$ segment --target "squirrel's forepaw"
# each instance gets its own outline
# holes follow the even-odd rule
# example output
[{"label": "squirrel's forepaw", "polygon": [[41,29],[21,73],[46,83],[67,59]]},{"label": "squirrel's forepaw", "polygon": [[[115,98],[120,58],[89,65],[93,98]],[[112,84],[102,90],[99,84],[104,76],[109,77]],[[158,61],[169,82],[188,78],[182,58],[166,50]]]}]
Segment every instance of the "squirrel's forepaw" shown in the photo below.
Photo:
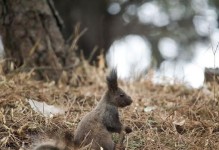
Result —
[{"label": "squirrel's forepaw", "polygon": [[132,129],[130,127],[126,126],[125,129],[126,134],[127,133],[131,133],[132,131]]}]

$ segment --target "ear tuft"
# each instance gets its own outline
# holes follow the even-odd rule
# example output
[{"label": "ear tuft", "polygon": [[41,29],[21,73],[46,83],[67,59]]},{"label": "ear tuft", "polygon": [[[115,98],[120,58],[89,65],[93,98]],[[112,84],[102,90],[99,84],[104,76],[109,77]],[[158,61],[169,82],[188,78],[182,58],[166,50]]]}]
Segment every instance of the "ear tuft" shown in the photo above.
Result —
[{"label": "ear tuft", "polygon": [[108,89],[112,91],[113,91],[117,90],[118,86],[117,79],[117,72],[115,68],[113,69],[112,69],[106,79],[107,81]]}]

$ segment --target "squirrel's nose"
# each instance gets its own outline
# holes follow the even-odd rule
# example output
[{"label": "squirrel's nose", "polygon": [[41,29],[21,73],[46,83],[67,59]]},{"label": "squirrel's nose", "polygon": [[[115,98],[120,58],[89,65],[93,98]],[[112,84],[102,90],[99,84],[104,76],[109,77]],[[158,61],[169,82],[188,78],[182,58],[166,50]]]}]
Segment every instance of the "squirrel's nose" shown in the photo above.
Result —
[{"label": "squirrel's nose", "polygon": [[130,104],[134,101],[132,99],[129,95],[128,99],[129,97]]}]

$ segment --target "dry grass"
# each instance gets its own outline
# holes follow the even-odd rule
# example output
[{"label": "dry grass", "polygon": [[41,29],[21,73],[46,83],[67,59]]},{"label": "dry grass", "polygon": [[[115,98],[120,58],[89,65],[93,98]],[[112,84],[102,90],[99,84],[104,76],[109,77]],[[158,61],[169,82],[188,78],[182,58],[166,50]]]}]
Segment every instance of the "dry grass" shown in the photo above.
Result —
[{"label": "dry grass", "polygon": [[[95,106],[105,89],[105,72],[100,69],[94,68],[84,63],[81,67],[76,70],[72,76],[72,85],[78,86],[67,86],[61,83],[56,86],[53,82],[49,82],[38,81],[31,79],[33,73],[19,73],[12,75],[0,76],[0,149],[10,149],[15,150],[25,148],[40,142],[43,138],[52,137],[56,139],[61,139],[64,132],[68,131],[73,133],[78,123],[83,116]],[[214,100],[213,87],[209,83],[206,89],[189,89],[181,85],[155,85],[148,79],[144,80],[128,84],[122,83],[122,88],[133,97],[134,103],[129,107],[121,110],[121,116],[126,124],[132,127],[133,132],[126,136],[124,144],[129,150],[140,149],[159,149],[163,150],[176,149],[219,149],[219,109],[218,102]],[[51,118],[47,118],[40,114],[33,111],[26,99],[30,98],[39,101],[44,101],[50,104],[59,105],[67,109],[65,115],[61,115]],[[215,86],[215,94],[217,101],[219,97],[219,85]],[[155,109],[149,112],[149,108]],[[113,137],[116,141],[116,136]]]}]

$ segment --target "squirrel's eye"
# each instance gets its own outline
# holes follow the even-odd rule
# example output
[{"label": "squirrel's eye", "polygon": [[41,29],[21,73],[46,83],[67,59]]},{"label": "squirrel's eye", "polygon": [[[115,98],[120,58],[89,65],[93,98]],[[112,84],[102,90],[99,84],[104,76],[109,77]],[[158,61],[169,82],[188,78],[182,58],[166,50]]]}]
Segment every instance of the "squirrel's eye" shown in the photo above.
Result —
[{"label": "squirrel's eye", "polygon": [[125,94],[120,94],[120,97],[123,97],[124,95]]}]

